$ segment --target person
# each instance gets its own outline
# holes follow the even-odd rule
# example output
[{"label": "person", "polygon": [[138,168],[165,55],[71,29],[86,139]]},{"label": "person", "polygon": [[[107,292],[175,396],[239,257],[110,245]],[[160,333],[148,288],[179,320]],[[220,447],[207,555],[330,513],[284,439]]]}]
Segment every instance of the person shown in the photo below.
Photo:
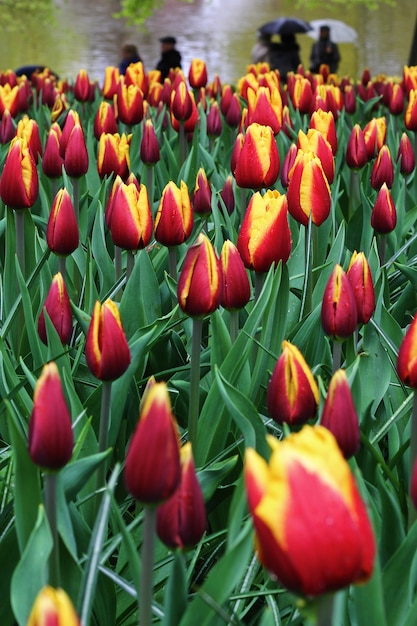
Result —
[{"label": "person", "polygon": [[251,51],[251,60],[253,64],[268,62],[269,64],[269,56],[270,36],[259,33],[258,39]]},{"label": "person", "polygon": [[124,75],[129,65],[133,63],[141,62],[142,60],[139,54],[137,47],[133,44],[127,43],[122,46],[121,50],[121,54],[122,58],[119,64],[119,68],[120,74]]},{"label": "person", "polygon": [[314,73],[319,72],[320,67],[323,63],[328,66],[331,73],[336,73],[337,71],[340,60],[340,53],[337,44],[331,41],[330,34],[330,29],[328,25],[323,25],[320,27],[319,40],[312,44],[310,59],[310,71]]},{"label": "person", "polygon": [[271,70],[279,70],[281,79],[284,83],[287,81],[287,74],[292,71],[296,72],[301,61],[299,52],[300,48],[293,33],[281,34],[281,41],[276,43],[271,42],[269,52],[269,62]]},{"label": "person", "polygon": [[57,73],[51,70],[48,66],[40,65],[26,65],[18,68],[13,72],[19,77],[26,75],[30,79],[34,73],[36,74],[41,73],[47,69],[57,80],[59,78]]},{"label": "person", "polygon": [[163,83],[165,78],[169,75],[170,68],[181,68],[181,54],[176,48],[176,39],[172,36],[166,36],[159,39],[161,46],[161,57],[156,67],[161,73],[161,82]]}]

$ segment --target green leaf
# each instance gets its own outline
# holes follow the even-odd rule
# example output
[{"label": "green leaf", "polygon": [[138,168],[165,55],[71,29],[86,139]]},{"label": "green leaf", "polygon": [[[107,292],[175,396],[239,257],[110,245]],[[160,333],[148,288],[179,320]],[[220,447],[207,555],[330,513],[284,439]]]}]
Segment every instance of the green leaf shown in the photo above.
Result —
[{"label": "green leaf", "polygon": [[165,613],[163,621],[163,626],[178,626],[186,609],[187,603],[187,581],[185,564],[184,560],[184,556],[181,550],[177,550],[174,554],[174,558],[172,564],[164,596],[164,609]]},{"label": "green leaf", "polygon": [[212,464],[208,467],[197,472],[198,479],[203,493],[204,500],[207,501],[212,497],[218,487],[229,473],[233,470],[238,460],[238,456],[234,456],[222,461],[220,461]]},{"label": "green leaf", "polygon": [[103,297],[109,291],[115,280],[114,267],[112,260],[107,250],[104,228],[104,221],[101,203],[98,203],[98,206],[93,228],[92,237],[92,250],[99,276],[100,282],[100,296]]},{"label": "green leaf", "polygon": [[30,536],[24,551],[12,577],[11,590],[11,602],[14,614],[20,626],[26,626],[32,605],[39,591],[47,582],[47,571],[48,559],[53,547],[53,541],[49,526],[43,506],[39,506],[36,523]]},{"label": "green leaf", "polygon": [[220,366],[223,362],[231,346],[230,335],[224,320],[217,309],[211,316],[210,319],[212,335],[211,351],[210,356],[212,370],[216,366]]},{"label": "green leaf", "polygon": [[391,622],[386,616],[385,610],[386,602],[386,597],[384,594],[381,577],[381,572],[378,557],[377,557],[374,564],[373,574],[370,580],[365,584],[354,585],[352,589],[352,593],[354,600],[357,626],[369,626],[373,624],[380,626],[388,626],[392,624],[398,624],[398,622]]},{"label": "green leaf", "polygon": [[111,449],[106,451],[82,458],[69,464],[62,469],[60,479],[67,501],[73,501],[81,489],[97,469],[111,453]]}]

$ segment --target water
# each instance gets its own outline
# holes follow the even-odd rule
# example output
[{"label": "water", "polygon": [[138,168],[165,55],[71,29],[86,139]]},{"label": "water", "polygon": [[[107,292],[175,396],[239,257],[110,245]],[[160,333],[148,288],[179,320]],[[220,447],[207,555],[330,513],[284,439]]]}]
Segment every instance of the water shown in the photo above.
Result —
[{"label": "water", "polygon": [[[118,64],[121,43],[132,42],[137,44],[147,70],[153,69],[159,58],[159,36],[174,34],[183,57],[183,69],[187,73],[192,57],[206,60],[211,81],[217,72],[223,82],[235,83],[245,72],[250,59],[250,51],[256,40],[256,30],[262,24],[282,15],[294,15],[307,20],[326,17],[342,19],[358,31],[358,44],[339,44],[342,59],[339,69],[340,74],[358,78],[366,66],[374,76],[381,73],[391,76],[401,76],[403,66],[408,60],[417,9],[415,0],[398,0],[396,7],[381,5],[375,12],[357,4],[347,10],[341,4],[337,10],[318,9],[304,10],[294,8],[294,2],[271,0],[198,0],[191,4],[168,0],[164,8],[147,21],[145,31],[128,28],[123,20],[116,20],[112,16],[121,6],[116,0],[103,0],[92,3],[82,0],[57,0],[57,25],[52,28],[35,20],[28,21],[24,14],[19,19],[19,30],[8,34],[4,32],[0,42],[0,69],[14,69],[21,65],[36,63],[48,65],[61,76],[73,79],[80,68],[86,69],[92,79],[96,79],[102,84],[105,66]],[[298,35],[302,60],[307,68],[310,49],[313,41],[308,35]]]}]

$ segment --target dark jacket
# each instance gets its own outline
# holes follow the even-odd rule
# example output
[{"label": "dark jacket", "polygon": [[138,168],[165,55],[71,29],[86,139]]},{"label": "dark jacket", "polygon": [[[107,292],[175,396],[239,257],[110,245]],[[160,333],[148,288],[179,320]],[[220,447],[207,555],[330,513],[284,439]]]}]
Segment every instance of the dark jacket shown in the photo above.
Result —
[{"label": "dark jacket", "polygon": [[129,65],[133,63],[137,63],[142,61],[141,57],[138,55],[136,55],[131,57],[124,59],[120,62],[119,67],[120,74],[125,74],[127,69]]},{"label": "dark jacket", "polygon": [[181,54],[174,48],[169,50],[162,53],[161,58],[157,65],[156,69],[161,72],[161,83],[167,77],[171,68],[181,68]]},{"label": "dark jacket", "polygon": [[340,60],[340,55],[337,44],[329,40],[323,40],[321,39],[314,43],[311,50],[310,61],[310,70],[315,73],[319,72],[320,65],[325,64],[329,66],[331,74],[337,72],[338,67]]},{"label": "dark jacket", "polygon": [[280,43],[270,44],[269,57],[269,62],[271,69],[275,70],[278,69],[280,73],[282,81],[286,83],[287,77],[287,73],[293,71],[295,72],[301,63],[299,52],[300,48],[298,44],[295,43],[288,45]]}]

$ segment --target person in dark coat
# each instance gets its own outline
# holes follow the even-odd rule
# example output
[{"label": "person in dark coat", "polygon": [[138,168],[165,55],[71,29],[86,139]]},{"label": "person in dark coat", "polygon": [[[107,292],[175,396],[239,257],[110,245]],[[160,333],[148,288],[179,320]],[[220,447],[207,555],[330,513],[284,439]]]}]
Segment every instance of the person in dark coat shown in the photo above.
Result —
[{"label": "person in dark coat", "polygon": [[314,73],[318,73],[321,65],[324,64],[328,66],[330,70],[330,73],[336,73],[337,71],[340,60],[340,55],[338,47],[335,43],[331,41],[330,34],[330,29],[328,26],[324,25],[320,27],[319,40],[312,45],[310,57],[310,71]]},{"label": "person in dark coat", "polygon": [[142,61],[137,48],[134,44],[129,44],[129,43],[122,46],[121,50],[122,58],[120,62],[119,67],[120,74],[124,75],[126,72],[126,70],[130,64],[140,62]]},{"label": "person in dark coat", "polygon": [[282,81],[285,83],[287,79],[287,74],[292,71],[296,72],[301,61],[299,52],[300,48],[296,41],[295,34],[281,34],[281,41],[278,43],[271,42],[269,50],[269,62],[271,70],[279,70]]},{"label": "person in dark coat", "polygon": [[161,83],[168,76],[171,68],[181,68],[181,55],[176,48],[176,38],[171,36],[167,36],[159,39],[161,46],[161,57],[156,67],[161,73]]}]

